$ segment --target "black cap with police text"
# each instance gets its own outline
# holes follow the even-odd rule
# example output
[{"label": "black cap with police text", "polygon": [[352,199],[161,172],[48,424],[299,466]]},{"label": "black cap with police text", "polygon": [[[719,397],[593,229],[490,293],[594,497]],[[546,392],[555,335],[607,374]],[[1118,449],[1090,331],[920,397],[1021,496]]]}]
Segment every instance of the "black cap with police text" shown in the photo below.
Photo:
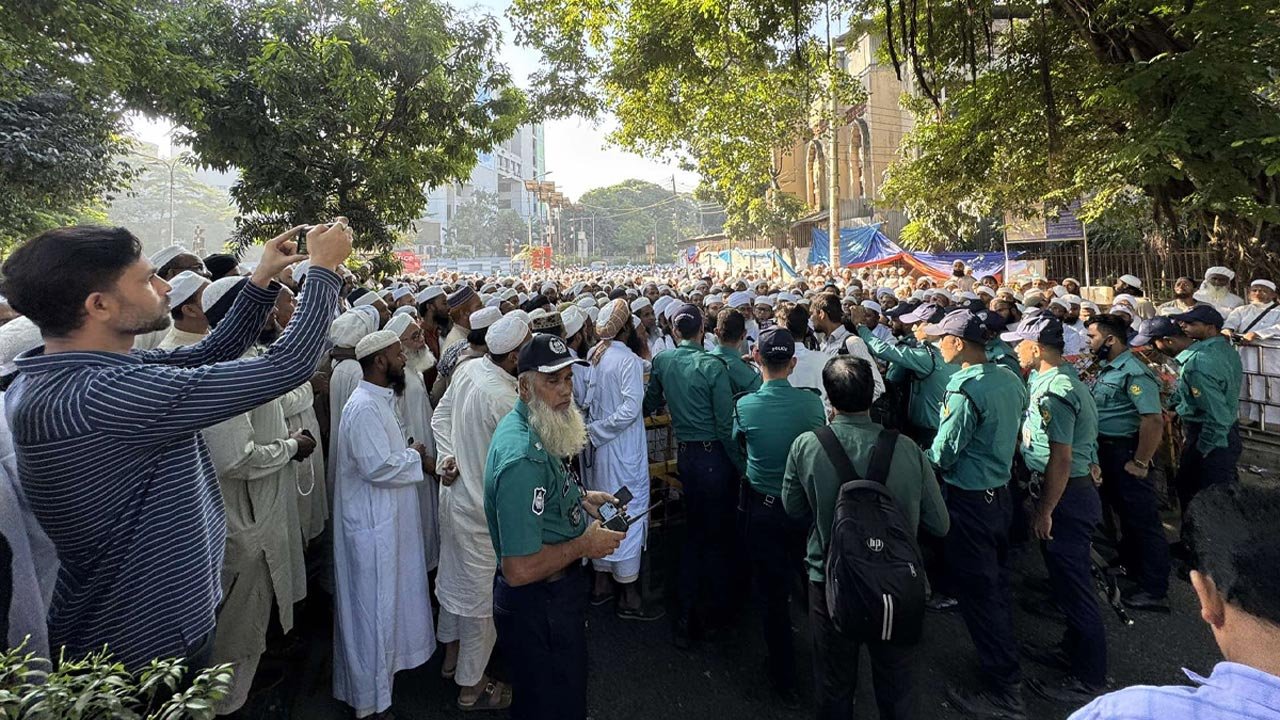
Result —
[{"label": "black cap with police text", "polygon": [[906,324],[919,322],[932,323],[938,323],[947,315],[947,310],[935,303],[925,302],[910,312],[903,315],[898,319]]},{"label": "black cap with police text", "polygon": [[1007,342],[1028,341],[1059,348],[1064,347],[1064,331],[1062,322],[1050,313],[1041,313],[1023,319],[1013,331],[1002,333],[1001,338]]},{"label": "black cap with police text", "polygon": [[688,338],[695,334],[702,328],[704,323],[702,314],[697,306],[686,303],[677,308],[672,317],[672,324],[681,337]]},{"label": "black cap with police text", "polygon": [[946,314],[940,322],[929,324],[924,327],[924,333],[929,336],[938,337],[949,335],[980,343],[985,343],[985,330],[982,321],[974,314],[966,309],[957,309]]},{"label": "black cap with police text", "polygon": [[786,328],[774,327],[761,332],[757,347],[763,359],[773,362],[780,362],[790,360],[795,355],[795,344],[794,337]]},{"label": "black cap with police text", "polygon": [[1197,322],[1212,325],[1221,328],[1224,323],[1223,317],[1214,307],[1207,305],[1196,305],[1186,312],[1178,314],[1170,315],[1168,318],[1176,323],[1189,322]]},{"label": "black cap with police text", "polygon": [[522,347],[517,358],[517,372],[522,373],[532,370],[542,373],[554,373],[572,365],[588,366],[588,362],[573,355],[562,338],[555,335],[544,333],[535,333],[530,342]]},{"label": "black cap with police text", "polygon": [[1133,347],[1142,347],[1152,344],[1156,339],[1184,335],[1181,329],[1169,316],[1159,316],[1142,321],[1139,326],[1137,334],[1131,338],[1129,344]]}]

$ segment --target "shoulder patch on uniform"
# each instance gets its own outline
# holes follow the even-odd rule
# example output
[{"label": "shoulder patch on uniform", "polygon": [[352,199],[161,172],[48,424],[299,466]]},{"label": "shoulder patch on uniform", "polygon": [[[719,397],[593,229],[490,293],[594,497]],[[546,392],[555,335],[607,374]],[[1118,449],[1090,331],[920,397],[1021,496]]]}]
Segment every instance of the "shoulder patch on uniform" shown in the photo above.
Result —
[{"label": "shoulder patch on uniform", "polygon": [[539,487],[534,489],[532,503],[532,513],[539,516],[544,512],[546,492],[545,488]]},{"label": "shoulder patch on uniform", "polygon": [[1042,421],[1045,426],[1048,426],[1051,422],[1051,413],[1047,405],[1041,403],[1039,411]]},{"label": "shoulder patch on uniform", "polygon": [[1130,394],[1134,396],[1142,396],[1143,390],[1140,385],[1136,384],[1131,384],[1129,388]]},{"label": "shoulder patch on uniform", "polygon": [[1196,387],[1192,386],[1191,391],[1192,396],[1197,398],[1200,397],[1201,393],[1200,389]]}]

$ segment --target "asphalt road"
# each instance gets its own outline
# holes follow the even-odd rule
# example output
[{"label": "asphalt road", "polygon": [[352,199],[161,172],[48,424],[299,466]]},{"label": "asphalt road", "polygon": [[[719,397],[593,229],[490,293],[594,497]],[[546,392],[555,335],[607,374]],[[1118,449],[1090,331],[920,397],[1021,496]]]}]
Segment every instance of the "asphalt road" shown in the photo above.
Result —
[{"label": "asphalt road", "polygon": [[[758,616],[750,607],[732,632],[687,652],[673,648],[668,620],[643,623],[620,621],[609,606],[591,608],[589,615],[590,676],[589,709],[594,720],[620,720],[666,718],[763,718],[798,719],[812,717],[811,691],[812,677],[808,625],[801,606],[792,603],[804,705],[791,711],[772,698],[763,674],[764,646]],[[1102,607],[1108,627],[1110,673],[1115,688],[1136,684],[1186,684],[1183,666],[1207,675],[1218,658],[1211,634],[1199,617],[1193,592],[1185,580],[1171,580],[1172,615],[1133,613],[1134,626],[1122,626],[1107,606]],[[331,697],[331,617],[313,594],[296,632],[301,641],[288,659],[264,660],[256,688],[241,716],[248,719],[290,717],[323,720],[353,717],[349,709]],[[959,615],[929,615],[922,647],[924,674],[920,687],[927,696],[925,718],[961,717],[945,704],[943,688],[947,681],[977,681],[977,669],[972,643]],[[425,666],[396,675],[393,710],[400,720],[502,716],[507,713],[464,713],[455,708],[456,686],[440,677],[442,650]],[[1021,551],[1016,561],[1015,589],[1016,627],[1020,640],[1048,645],[1061,635],[1062,624],[1031,610],[1052,606],[1041,585],[1047,574],[1037,552]],[[1028,691],[1029,717],[1044,720],[1067,717],[1074,709],[1040,700]],[[858,691],[859,717],[875,717],[868,664],[864,652]],[[674,560],[670,545],[655,539],[649,553],[667,563]],[[1024,660],[1024,674],[1052,680],[1053,672]],[[655,599],[666,596],[659,587],[649,588]]]}]

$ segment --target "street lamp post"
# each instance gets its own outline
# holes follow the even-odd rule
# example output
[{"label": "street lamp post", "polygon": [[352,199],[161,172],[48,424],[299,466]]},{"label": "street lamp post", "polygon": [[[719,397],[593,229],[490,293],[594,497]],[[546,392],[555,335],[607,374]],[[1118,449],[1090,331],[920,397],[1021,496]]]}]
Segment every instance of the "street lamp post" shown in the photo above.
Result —
[{"label": "street lamp post", "polygon": [[145,164],[152,165],[158,165],[168,169],[168,192],[167,203],[168,207],[169,245],[176,245],[175,230],[174,195],[176,165],[189,157],[188,153],[181,153],[165,161],[155,158],[145,158]]},{"label": "street lamp post", "polygon": [[538,210],[538,205],[541,200],[544,189],[544,185],[550,185],[554,188],[553,184],[540,182],[540,179],[545,177],[554,171],[546,171],[522,182],[527,192],[531,193],[534,201],[534,206],[527,217],[528,225],[528,244],[532,247],[532,222],[533,216]]}]

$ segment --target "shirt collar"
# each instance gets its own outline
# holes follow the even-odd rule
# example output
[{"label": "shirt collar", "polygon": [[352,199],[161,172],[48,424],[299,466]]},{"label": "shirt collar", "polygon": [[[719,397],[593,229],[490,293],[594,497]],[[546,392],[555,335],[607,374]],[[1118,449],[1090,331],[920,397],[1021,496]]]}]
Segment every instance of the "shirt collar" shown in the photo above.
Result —
[{"label": "shirt collar", "polygon": [[692,340],[682,340],[677,347],[680,348],[696,349],[697,350],[705,351],[705,348],[701,344],[696,342]]},{"label": "shirt collar", "polygon": [[761,387],[791,387],[791,384],[788,378],[781,378],[764,381]]},{"label": "shirt collar", "polygon": [[142,358],[132,354],[125,354],[101,351],[79,351],[56,353],[48,355],[44,354],[44,346],[19,355],[14,361],[21,373],[34,373],[82,367],[97,367],[101,368],[135,366],[143,364]]},{"label": "shirt collar", "polygon": [[1182,670],[1192,682],[1215,689],[1229,695],[1247,699],[1269,708],[1280,708],[1280,678],[1250,666],[1226,661],[1222,661],[1216,664],[1210,676],[1206,678],[1186,668]]},{"label": "shirt collar", "polygon": [[366,380],[362,379],[359,386],[363,388],[368,392],[382,399],[389,400],[394,399],[394,391],[392,388],[379,386]]},{"label": "shirt collar", "polygon": [[856,426],[868,426],[874,423],[868,414],[850,415],[837,413],[831,423],[834,424],[844,424]]}]

